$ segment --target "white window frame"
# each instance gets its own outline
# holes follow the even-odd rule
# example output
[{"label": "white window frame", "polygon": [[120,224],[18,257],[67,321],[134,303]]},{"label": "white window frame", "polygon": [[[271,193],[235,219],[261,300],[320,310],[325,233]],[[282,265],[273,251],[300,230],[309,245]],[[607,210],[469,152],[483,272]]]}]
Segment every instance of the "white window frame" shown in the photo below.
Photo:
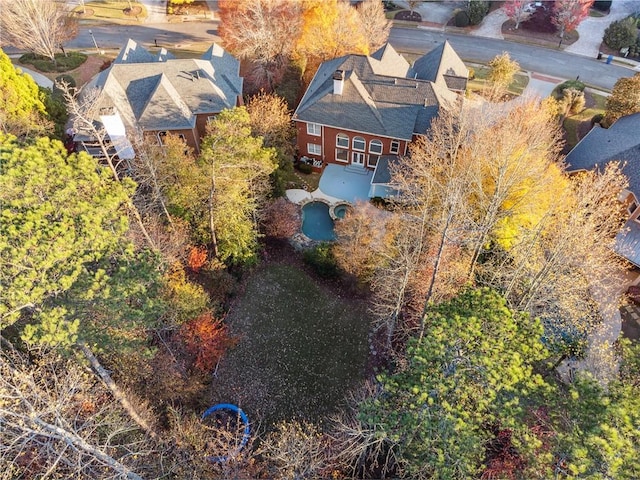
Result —
[{"label": "white window frame", "polygon": [[[356,151],[363,152],[367,151],[366,150],[366,141],[363,137],[357,136],[352,138],[352,149]],[[361,141],[362,143],[362,147],[360,148],[356,147],[356,142],[360,143]]]},{"label": "white window frame", "polygon": [[383,150],[383,142],[377,139],[374,139],[369,142],[369,152],[377,155],[381,155]]},{"label": "white window frame", "polygon": [[307,153],[311,155],[316,155],[318,156],[322,154],[322,148],[320,144],[307,143]]},{"label": "white window frame", "polygon": [[[365,166],[366,158],[366,154],[362,152],[355,151],[353,152],[352,153],[352,164],[355,165],[364,167]],[[358,158],[358,161],[356,161],[356,158]]]},{"label": "white window frame", "polygon": [[321,125],[316,123],[307,123],[306,126],[307,130],[307,134],[315,136],[321,136]]},{"label": "white window frame", "polygon": [[[350,140],[348,136],[342,133],[340,133],[336,135],[336,147],[347,149],[349,148],[349,144]],[[345,143],[340,143],[341,140],[347,142]]]},{"label": "white window frame", "polygon": [[[335,159],[337,162],[348,163],[349,161],[349,150],[347,149],[340,148],[336,148],[336,152]],[[339,152],[344,152],[345,156],[345,158],[343,159],[339,158],[338,155]]]},{"label": "white window frame", "polygon": [[367,166],[372,168],[376,167],[377,164],[381,156],[382,155],[376,154],[369,154],[368,157],[367,162]]},{"label": "white window frame", "polygon": [[400,142],[396,140],[392,140],[390,144],[390,153],[395,154],[399,154]]}]

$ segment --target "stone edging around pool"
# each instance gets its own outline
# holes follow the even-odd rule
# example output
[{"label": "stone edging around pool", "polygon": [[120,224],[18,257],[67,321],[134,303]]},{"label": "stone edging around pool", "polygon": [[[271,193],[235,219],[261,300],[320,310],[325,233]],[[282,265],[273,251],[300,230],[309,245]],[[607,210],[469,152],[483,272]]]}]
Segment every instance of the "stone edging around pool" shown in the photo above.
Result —
[{"label": "stone edging around pool", "polygon": [[[313,197],[310,193],[309,196],[293,203],[297,203],[301,208],[310,203],[315,202],[320,202],[326,204],[329,208],[329,213],[333,221],[340,219],[335,214],[335,208],[342,205],[352,206],[352,204],[344,200],[340,200],[332,202],[325,198],[321,197]],[[291,237],[290,241],[296,249],[301,249],[310,248],[325,242],[323,241],[315,240],[308,237],[301,230]],[[288,196],[287,197],[288,201],[292,201]]]}]

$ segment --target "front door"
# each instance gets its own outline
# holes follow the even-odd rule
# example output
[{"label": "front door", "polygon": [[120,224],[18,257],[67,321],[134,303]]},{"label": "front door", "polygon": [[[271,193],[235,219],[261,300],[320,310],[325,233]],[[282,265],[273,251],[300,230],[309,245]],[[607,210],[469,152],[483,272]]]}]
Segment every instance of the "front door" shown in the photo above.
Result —
[{"label": "front door", "polygon": [[365,158],[365,154],[361,152],[352,152],[352,164],[356,166],[364,167]]}]

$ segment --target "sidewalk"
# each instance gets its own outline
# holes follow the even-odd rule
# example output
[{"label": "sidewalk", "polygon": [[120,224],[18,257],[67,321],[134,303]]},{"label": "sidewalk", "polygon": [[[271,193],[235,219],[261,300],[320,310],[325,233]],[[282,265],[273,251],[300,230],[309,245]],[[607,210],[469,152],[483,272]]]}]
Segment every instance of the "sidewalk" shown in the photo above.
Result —
[{"label": "sidewalk", "polygon": [[[15,65],[16,69],[32,77],[33,79],[39,86],[53,90],[53,81],[43,75],[39,73],[24,67],[21,65]],[[15,58],[16,55],[11,55],[10,58]],[[21,55],[16,56],[18,57]]]}]

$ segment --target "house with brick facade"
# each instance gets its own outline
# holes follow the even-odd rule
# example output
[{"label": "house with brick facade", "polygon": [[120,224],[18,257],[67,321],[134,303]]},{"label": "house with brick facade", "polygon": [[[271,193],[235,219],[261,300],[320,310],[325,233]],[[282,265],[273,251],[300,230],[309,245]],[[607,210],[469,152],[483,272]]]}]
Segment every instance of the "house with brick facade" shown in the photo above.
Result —
[{"label": "house with brick facade", "polygon": [[[320,171],[330,163],[372,170],[385,170],[394,157],[407,154],[409,142],[426,133],[440,109],[454,104],[459,94],[466,89],[468,70],[447,41],[420,58],[411,65],[388,43],[371,55],[348,55],[324,62],[320,66],[293,115],[297,131],[297,144],[299,155],[311,160],[316,171]],[[387,178],[385,171],[377,175],[378,180]]]},{"label": "house with brick facade", "polygon": [[[178,135],[197,153],[209,119],[225,109],[241,105],[243,80],[239,75],[239,61],[217,44],[213,44],[199,59],[177,59],[163,48],[155,55],[130,39],[110,67],[98,75],[86,91],[97,88],[94,122],[104,128],[114,153],[123,158],[133,158],[133,149],[131,143],[132,137],[139,133],[162,144],[163,138],[168,134]],[[101,151],[95,147],[95,140],[79,131],[75,137],[76,145],[99,157]]]}]

